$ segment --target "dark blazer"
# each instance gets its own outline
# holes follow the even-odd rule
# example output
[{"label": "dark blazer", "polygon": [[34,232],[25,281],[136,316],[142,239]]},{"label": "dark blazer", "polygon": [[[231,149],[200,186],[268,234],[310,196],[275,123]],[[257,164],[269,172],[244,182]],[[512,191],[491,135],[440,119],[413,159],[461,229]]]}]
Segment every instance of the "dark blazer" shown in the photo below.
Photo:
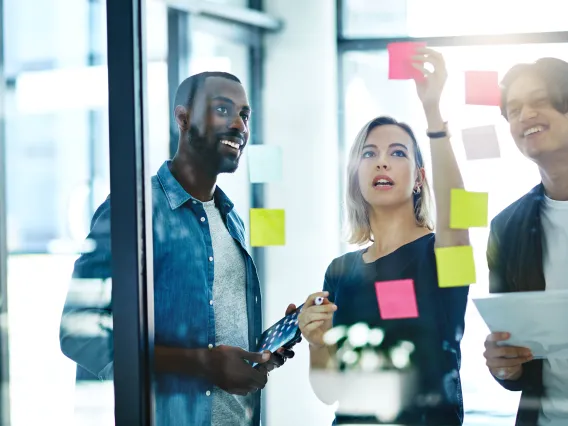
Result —
[{"label": "dark blazer", "polygon": [[[487,251],[487,258],[490,275],[489,279],[490,293],[498,293],[522,291],[545,291],[545,285],[542,254],[542,230],[540,216],[544,194],[544,185],[539,184],[524,196],[512,204],[495,217],[491,223],[491,228]],[[544,395],[542,376],[543,360],[535,360],[524,364],[522,377],[518,381],[496,380],[505,388],[512,391],[522,391],[516,422],[516,426],[533,426],[537,425],[541,404],[541,400]]]}]

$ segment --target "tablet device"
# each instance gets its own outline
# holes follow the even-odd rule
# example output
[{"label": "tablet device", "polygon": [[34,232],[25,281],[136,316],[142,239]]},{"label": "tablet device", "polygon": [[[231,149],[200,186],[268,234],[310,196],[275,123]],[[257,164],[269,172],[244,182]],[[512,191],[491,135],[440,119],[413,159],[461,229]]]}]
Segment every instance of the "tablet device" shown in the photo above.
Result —
[{"label": "tablet device", "polygon": [[282,347],[290,349],[301,339],[301,332],[298,323],[298,317],[301,311],[303,304],[297,308],[297,309],[280,320],[264,331],[259,340],[257,351],[262,352],[267,350],[273,353]]}]

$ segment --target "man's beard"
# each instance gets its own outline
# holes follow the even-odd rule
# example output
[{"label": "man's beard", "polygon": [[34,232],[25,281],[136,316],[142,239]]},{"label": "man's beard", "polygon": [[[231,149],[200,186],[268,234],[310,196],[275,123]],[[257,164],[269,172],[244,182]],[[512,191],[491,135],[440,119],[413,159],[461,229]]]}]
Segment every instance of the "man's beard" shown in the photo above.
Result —
[{"label": "man's beard", "polygon": [[226,173],[234,173],[238,168],[240,156],[238,157],[232,157],[224,155],[220,152],[221,141],[217,136],[214,141],[208,141],[206,137],[201,136],[198,129],[194,126],[191,126],[188,137],[188,145],[191,151],[198,155],[201,163],[208,170],[215,174]]}]

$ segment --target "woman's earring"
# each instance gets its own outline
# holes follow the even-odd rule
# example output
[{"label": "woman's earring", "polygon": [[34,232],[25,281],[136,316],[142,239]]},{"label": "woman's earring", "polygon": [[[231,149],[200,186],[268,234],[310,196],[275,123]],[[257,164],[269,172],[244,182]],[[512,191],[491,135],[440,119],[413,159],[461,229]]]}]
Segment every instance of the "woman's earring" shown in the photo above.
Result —
[{"label": "woman's earring", "polygon": [[413,194],[417,195],[420,194],[421,190],[420,186],[416,187],[415,187],[413,191]]}]

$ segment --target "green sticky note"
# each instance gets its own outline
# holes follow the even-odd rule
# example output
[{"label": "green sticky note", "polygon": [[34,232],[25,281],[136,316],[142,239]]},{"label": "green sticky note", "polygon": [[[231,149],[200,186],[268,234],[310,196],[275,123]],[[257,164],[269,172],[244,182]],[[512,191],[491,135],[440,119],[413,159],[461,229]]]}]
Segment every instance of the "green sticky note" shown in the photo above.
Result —
[{"label": "green sticky note", "polygon": [[282,209],[262,209],[254,208],[250,210],[250,226],[251,246],[255,247],[270,246],[280,246],[285,245],[285,211]]},{"label": "green sticky note", "polygon": [[450,228],[455,229],[467,229],[473,227],[487,227],[488,223],[488,193],[482,192],[471,192],[461,189],[451,189],[451,195],[450,218]]},{"label": "green sticky note", "polygon": [[438,284],[440,288],[465,286],[476,283],[476,273],[472,246],[457,246],[451,247],[436,248],[435,251],[438,276]]},{"label": "green sticky note", "polygon": [[260,183],[277,182],[282,180],[282,147],[269,145],[252,145],[248,147],[248,164],[250,183]]}]

